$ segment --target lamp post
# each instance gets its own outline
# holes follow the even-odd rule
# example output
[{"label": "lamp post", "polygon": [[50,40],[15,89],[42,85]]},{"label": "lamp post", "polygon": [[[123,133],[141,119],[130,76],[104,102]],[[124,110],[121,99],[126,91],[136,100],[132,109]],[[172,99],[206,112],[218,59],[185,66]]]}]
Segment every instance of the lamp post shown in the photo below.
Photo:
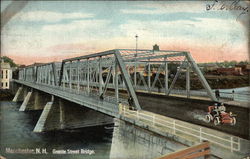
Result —
[{"label": "lamp post", "polygon": [[137,33],[135,37],[136,39],[136,52],[135,57],[137,57],[137,53],[138,45],[138,36]]},{"label": "lamp post", "polygon": [[[137,63],[136,58],[135,59],[134,72],[134,85],[136,88],[136,79],[137,81],[136,76],[136,71]],[[138,36],[137,33],[135,37],[136,39],[136,51],[135,58],[136,56],[137,57],[138,41]]]}]

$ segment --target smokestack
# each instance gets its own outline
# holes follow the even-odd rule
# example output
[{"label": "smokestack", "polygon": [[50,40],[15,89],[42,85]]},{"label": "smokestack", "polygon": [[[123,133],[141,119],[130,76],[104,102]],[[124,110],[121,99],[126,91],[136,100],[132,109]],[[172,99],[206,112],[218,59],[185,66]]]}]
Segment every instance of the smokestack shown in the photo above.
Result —
[{"label": "smokestack", "polygon": [[159,51],[160,50],[158,45],[156,43],[153,47],[153,51]]}]

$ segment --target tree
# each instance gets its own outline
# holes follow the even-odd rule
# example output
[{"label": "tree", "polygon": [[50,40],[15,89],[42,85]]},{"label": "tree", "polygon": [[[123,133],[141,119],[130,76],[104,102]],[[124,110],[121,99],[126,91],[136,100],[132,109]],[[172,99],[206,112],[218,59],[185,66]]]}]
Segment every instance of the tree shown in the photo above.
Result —
[{"label": "tree", "polygon": [[1,57],[1,62],[3,58],[4,62],[9,63],[11,67],[17,67],[17,63],[16,65],[13,60],[10,58],[6,56],[2,56],[4,57]]}]

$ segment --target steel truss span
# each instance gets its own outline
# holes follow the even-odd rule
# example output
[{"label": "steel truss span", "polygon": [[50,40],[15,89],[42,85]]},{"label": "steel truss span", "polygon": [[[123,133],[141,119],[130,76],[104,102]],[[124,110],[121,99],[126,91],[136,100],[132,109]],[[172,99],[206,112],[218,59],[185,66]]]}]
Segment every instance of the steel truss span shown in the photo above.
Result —
[{"label": "steel truss span", "polygon": [[[48,85],[77,93],[83,93],[90,96],[94,96],[98,97],[102,100],[111,100],[116,103],[131,104],[136,109],[141,110],[135,91],[158,92],[167,95],[177,92],[174,88],[179,77],[184,74],[185,75],[186,85],[184,90],[178,90],[185,93],[190,98],[190,74],[195,74],[206,91],[207,95],[211,100],[216,101],[216,99],[210,87],[196,63],[189,52],[181,51],[173,51],[159,50],[161,51],[147,50],[122,49],[118,49],[72,58],[66,59],[61,62],[55,62],[34,66],[25,67],[19,70],[19,76],[18,80],[29,82],[36,84]],[[121,90],[126,91],[127,95],[125,96],[121,94]],[[172,67],[175,66],[175,71],[172,73],[170,67]]]}]

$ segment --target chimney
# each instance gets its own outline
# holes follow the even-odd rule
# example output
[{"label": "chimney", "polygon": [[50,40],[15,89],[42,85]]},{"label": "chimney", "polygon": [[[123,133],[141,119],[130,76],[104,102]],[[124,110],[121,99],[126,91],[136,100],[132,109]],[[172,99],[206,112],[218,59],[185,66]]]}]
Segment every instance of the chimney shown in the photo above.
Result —
[{"label": "chimney", "polygon": [[159,51],[160,50],[158,45],[156,43],[153,47],[153,51]]}]

